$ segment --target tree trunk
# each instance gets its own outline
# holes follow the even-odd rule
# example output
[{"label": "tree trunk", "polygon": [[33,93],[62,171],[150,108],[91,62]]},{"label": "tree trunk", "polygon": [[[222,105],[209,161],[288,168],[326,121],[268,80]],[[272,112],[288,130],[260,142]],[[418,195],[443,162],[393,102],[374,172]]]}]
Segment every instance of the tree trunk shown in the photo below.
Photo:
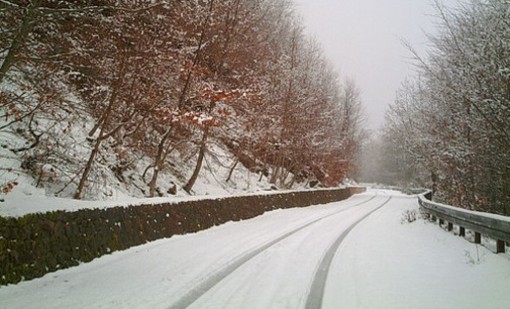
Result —
[{"label": "tree trunk", "polygon": [[0,68],[0,83],[3,81],[9,70],[14,64],[19,57],[19,54],[25,43],[28,36],[32,30],[32,24],[34,16],[34,11],[39,5],[40,0],[33,2],[28,8],[27,12],[20,27],[18,32],[13,40],[6,56]]},{"label": "tree trunk", "polygon": [[105,132],[104,132],[113,108],[113,105],[116,99],[118,91],[117,86],[113,92],[108,105],[105,111],[105,116],[100,127],[100,131],[98,136],[95,142],[94,147],[90,155],[83,173],[81,177],[77,188],[73,197],[75,199],[80,199],[82,192],[84,188],[96,156],[98,154],[100,146],[102,142],[105,138]]},{"label": "tree trunk", "polygon": [[229,182],[233,173],[234,170],[239,162],[239,158],[237,158],[237,159],[230,170],[228,176],[226,180],[226,182]]},{"label": "tree trunk", "polygon": [[159,175],[160,167],[159,160],[157,159],[156,158],[156,162],[153,168],[153,174],[150,182],[149,183],[149,196],[154,198],[156,190],[157,179]]},{"label": "tree trunk", "polygon": [[81,199],[81,195],[90,172],[95,158],[98,152],[99,152],[99,148],[102,141],[102,135],[104,130],[104,126],[102,126],[101,129],[99,136],[96,140],[94,147],[90,155],[83,173],[77,188],[73,197],[75,199]]},{"label": "tree trunk", "polygon": [[291,172],[290,173],[290,168],[286,168],[282,173],[280,176],[280,183],[281,187],[288,188],[288,184],[287,180]]},{"label": "tree trunk", "polygon": [[287,182],[286,188],[291,189],[294,184],[296,180],[296,176],[294,173],[293,175],[290,182],[288,184]]},{"label": "tree trunk", "polygon": [[260,178],[259,176],[258,182],[261,182],[263,178],[264,174],[264,171],[260,171]]},{"label": "tree trunk", "polygon": [[191,177],[183,189],[187,192],[190,193],[191,190],[199,174],[205,154],[206,148],[206,144],[208,136],[209,131],[209,127],[205,127],[200,147],[199,154],[195,168]]},{"label": "tree trunk", "polygon": [[280,166],[275,166],[277,167],[273,169],[273,172],[270,179],[270,183],[272,184],[276,184],[276,182],[280,173]]},{"label": "tree trunk", "polygon": [[[208,27],[210,17],[212,13],[214,5],[214,0],[210,0],[209,5],[209,11],[207,16],[202,27],[198,46],[193,59],[192,66],[189,70],[186,78],[184,86],[179,96],[178,105],[179,110],[183,110],[186,96],[188,89],[191,85],[193,69],[198,64],[205,38],[205,34]],[[170,127],[160,141],[158,148],[158,152],[154,164],[154,170],[153,175],[149,184],[149,193],[150,197],[154,197],[158,175],[159,175],[159,171],[166,155],[164,152],[164,146],[166,142],[170,135],[171,129]],[[191,180],[186,184],[185,188],[189,186],[189,190],[184,189],[188,192],[190,191],[196,179],[192,181]],[[202,163],[199,154],[200,167],[197,167],[199,171]],[[195,178],[199,175],[197,171],[197,175]]]},{"label": "tree trunk", "polygon": [[211,17],[214,7],[214,0],[210,0],[209,5],[209,9],[208,14],[202,26],[200,37],[197,49],[195,53],[191,68],[189,69],[188,74],[186,78],[185,83],[179,98],[178,105],[179,110],[182,110],[184,107],[185,100],[188,89],[190,87],[193,70],[198,64],[204,43],[206,31],[208,29],[210,17]]},{"label": "tree trunk", "polygon": [[162,167],[162,163],[166,158],[166,154],[168,154],[164,151],[164,147],[167,140],[171,134],[172,128],[171,126],[164,135],[160,141],[158,145],[158,150],[154,163],[154,169],[153,174],[151,180],[149,184],[149,194],[150,198],[155,196],[157,180],[159,173],[159,172]]},{"label": "tree trunk", "polygon": [[431,173],[432,186],[431,199],[432,201],[432,197],[435,196],[437,189],[437,183],[438,179],[437,175],[433,170]]}]

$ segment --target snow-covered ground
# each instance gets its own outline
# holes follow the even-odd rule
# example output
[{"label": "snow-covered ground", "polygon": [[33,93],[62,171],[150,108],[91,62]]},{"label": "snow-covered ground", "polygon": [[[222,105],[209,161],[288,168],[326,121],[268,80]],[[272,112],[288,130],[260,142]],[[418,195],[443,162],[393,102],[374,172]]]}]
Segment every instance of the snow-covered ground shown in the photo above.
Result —
[{"label": "snow-covered ground", "polygon": [[510,254],[494,254],[484,247],[473,244],[438,227],[438,225],[421,219],[412,223],[401,224],[401,214],[408,209],[419,209],[415,198],[399,197],[392,200],[391,204],[369,217],[358,226],[343,243],[332,266],[324,300],[324,308],[510,308]]},{"label": "snow-covered ground", "polygon": [[[39,194],[27,194],[21,188],[16,188],[10,193],[9,193],[4,201],[0,206],[0,216],[5,217],[21,217],[28,214],[39,213],[43,213],[53,211],[66,211],[70,212],[85,209],[100,209],[116,207],[121,207],[145,205],[154,205],[166,203],[173,204],[181,202],[197,200],[229,198],[234,195],[221,192],[204,195],[188,196],[166,197],[142,198],[130,197],[126,197],[117,200],[97,201],[73,200],[75,199],[53,197],[45,195],[43,191],[39,191]],[[234,196],[269,195],[287,193],[309,191],[302,189],[300,190],[294,190],[258,191],[240,194]],[[330,188],[313,189],[316,191],[325,190],[332,190]],[[336,189],[342,188],[338,186]]]},{"label": "snow-covered ground", "polygon": [[[419,208],[415,197],[409,197],[393,191],[375,190],[352,197],[345,201],[299,209],[276,210],[246,221],[229,223],[193,234],[164,239],[99,258],[89,263],[45,275],[41,278],[13,285],[0,287],[0,308],[180,308],[187,305],[191,308],[304,308],[308,300],[310,290],[319,266],[328,269],[322,297],[322,308],[510,308],[510,258],[508,254],[493,254],[483,247],[477,246],[441,229],[435,224],[420,220],[410,223],[400,223],[403,211]],[[356,226],[345,236],[329,265],[321,263],[325,254],[336,240],[358,221]],[[370,211],[375,211],[360,222]]]}]

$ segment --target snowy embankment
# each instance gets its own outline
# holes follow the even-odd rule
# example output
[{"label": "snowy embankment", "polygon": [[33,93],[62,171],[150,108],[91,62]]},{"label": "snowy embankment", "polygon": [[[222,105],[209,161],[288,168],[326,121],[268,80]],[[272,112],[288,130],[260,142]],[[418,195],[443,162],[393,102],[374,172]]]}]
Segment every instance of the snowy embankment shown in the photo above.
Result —
[{"label": "snowy embankment", "polygon": [[190,308],[304,308],[318,267],[323,265],[323,257],[340,235],[356,224],[341,242],[328,268],[322,300],[322,308],[510,308],[510,257],[506,254],[497,255],[442,230],[436,225],[423,220],[401,224],[402,212],[418,208],[416,197],[410,197],[391,191],[370,191],[340,202],[297,209],[277,210],[243,222],[233,222],[193,234],[164,239],[99,258],[87,264],[49,274],[41,278],[15,285],[0,287],[0,308],[179,308],[183,304],[190,304]]},{"label": "snowy embankment", "polygon": [[[122,207],[148,205],[169,204],[175,204],[188,201],[204,200],[228,198],[234,196],[231,194],[219,194],[190,196],[168,197],[144,198],[127,197],[118,200],[100,201],[87,201],[47,196],[43,194],[27,195],[21,190],[14,189],[0,206],[0,216],[5,217],[21,217],[28,214],[49,212],[52,211],[77,211],[83,209],[101,209],[115,207]],[[297,192],[308,192],[311,190],[278,190],[276,191],[260,191],[234,195],[240,197],[247,196],[268,195]],[[320,188],[313,191],[330,190],[332,188]],[[343,187],[335,187],[338,189]]]},{"label": "snowy embankment", "polygon": [[[61,111],[56,114],[60,120],[50,120],[43,118],[37,122],[37,131],[43,132],[40,143],[42,149],[35,148],[23,151],[18,150],[31,146],[33,137],[27,135],[26,123],[15,123],[10,126],[5,118],[0,118],[0,127],[7,126],[0,131],[0,216],[20,216],[30,213],[57,210],[67,210],[72,211],[84,208],[101,208],[119,206],[164,203],[194,199],[188,193],[181,189],[187,181],[194,167],[195,157],[173,152],[168,159],[168,166],[159,172],[157,195],[163,197],[145,198],[149,196],[149,186],[152,170],[147,171],[154,159],[142,152],[121,148],[130,155],[131,164],[121,173],[114,171],[118,160],[110,145],[101,148],[101,159],[94,163],[94,171],[88,179],[82,202],[71,199],[93,146],[87,133],[92,127],[94,121],[90,116],[69,114]],[[266,177],[251,171],[242,164],[236,164],[237,158],[220,141],[212,139],[201,171],[191,194],[195,196],[227,196],[267,191],[273,187]],[[295,184],[291,189],[305,189],[306,183]]]}]

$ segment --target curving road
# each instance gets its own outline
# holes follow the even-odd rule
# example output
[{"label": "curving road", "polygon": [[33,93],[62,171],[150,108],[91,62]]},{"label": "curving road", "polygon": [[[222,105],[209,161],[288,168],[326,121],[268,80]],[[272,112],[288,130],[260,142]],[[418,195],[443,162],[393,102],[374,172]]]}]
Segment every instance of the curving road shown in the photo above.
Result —
[{"label": "curving road", "polygon": [[419,210],[416,198],[391,191],[370,191],[341,202],[301,208],[272,211],[256,218],[240,222],[232,222],[197,233],[164,239],[105,256],[80,266],[48,274],[41,278],[14,285],[0,287],[0,309],[23,308],[228,308],[472,308],[510,308],[510,254],[493,254],[483,247],[476,246],[424,220],[418,220],[413,223],[401,222],[402,213]]},{"label": "curving road", "polygon": [[89,263],[73,268],[46,275],[45,277],[16,285],[0,288],[0,308],[180,308],[321,308],[324,298],[335,297],[335,290],[326,288],[328,281],[338,282],[342,278],[330,278],[330,267],[333,262],[341,265],[342,242],[349,238],[351,231],[361,228],[359,224],[391,203],[394,191],[370,191],[340,202],[303,208],[273,211],[256,218],[240,222],[233,222],[191,235],[178,236],[158,241],[100,258]]},{"label": "curving road", "polygon": [[[254,305],[258,303],[261,307],[270,306],[275,299],[285,299],[285,306],[296,307],[306,300],[306,308],[318,308],[321,303],[327,272],[332,259],[340,243],[355,225],[388,202],[392,197],[374,194],[358,201],[360,197],[351,199],[347,202],[337,203],[327,211],[319,209],[310,216],[311,220],[289,228],[287,232],[281,235],[277,234],[271,239],[239,256],[222,267],[204,275],[199,283],[191,287],[188,292],[172,304],[169,308],[203,308],[217,302],[218,298],[225,301],[217,307],[227,308],[237,308],[250,304]],[[292,222],[294,218],[290,217],[285,221]],[[281,222],[282,226],[287,223]]]}]

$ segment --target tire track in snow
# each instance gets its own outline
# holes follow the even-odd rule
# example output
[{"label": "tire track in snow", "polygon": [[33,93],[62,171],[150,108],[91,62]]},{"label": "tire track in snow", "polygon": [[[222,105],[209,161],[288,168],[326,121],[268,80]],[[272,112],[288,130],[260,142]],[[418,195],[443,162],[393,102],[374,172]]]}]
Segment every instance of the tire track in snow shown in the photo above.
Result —
[{"label": "tire track in snow", "polygon": [[377,193],[368,199],[346,207],[338,211],[321,217],[311,221],[292,230],[269,242],[253,250],[252,250],[238,258],[228,265],[209,276],[203,281],[193,288],[188,291],[185,295],[175,302],[168,308],[175,309],[186,308],[192,304],[208,291],[233,272],[247,262],[264,251],[292,235],[322,220],[361,205],[367,203],[377,197]]},{"label": "tire track in snow", "polygon": [[324,290],[327,278],[332,261],[339,247],[342,242],[346,237],[358,224],[364,220],[373,213],[388,203],[392,199],[392,195],[388,199],[379,206],[365,215],[340,234],[333,244],[332,244],[324,255],[314,276],[310,290],[307,299],[305,307],[307,309],[314,309],[321,308],[324,294]]}]

